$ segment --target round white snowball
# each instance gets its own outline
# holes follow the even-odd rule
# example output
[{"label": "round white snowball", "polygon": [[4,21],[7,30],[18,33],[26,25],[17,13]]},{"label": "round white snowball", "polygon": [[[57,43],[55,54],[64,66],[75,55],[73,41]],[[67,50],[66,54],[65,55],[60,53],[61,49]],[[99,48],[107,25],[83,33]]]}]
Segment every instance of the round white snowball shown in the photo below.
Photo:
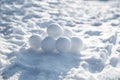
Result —
[{"label": "round white snowball", "polygon": [[71,37],[73,33],[71,32],[73,31],[67,28],[64,28],[64,32],[63,35],[69,37]]},{"label": "round white snowball", "polygon": [[55,50],[55,42],[56,42],[54,38],[50,37],[46,37],[41,43],[41,47],[44,52],[51,52]]},{"label": "round white snowball", "polygon": [[58,38],[63,35],[63,30],[61,26],[57,24],[54,23],[50,24],[47,28],[47,32],[48,36],[55,38]]},{"label": "round white snowball", "polygon": [[81,39],[77,37],[72,37],[71,40],[71,44],[72,48],[71,46],[71,52],[79,52],[83,45],[83,43]]},{"label": "round white snowball", "polygon": [[64,52],[62,53],[66,52],[69,52],[71,48],[71,43],[70,39],[65,37],[62,37],[57,40],[55,45],[57,50],[60,52]]},{"label": "round white snowball", "polygon": [[32,35],[29,39],[29,44],[32,49],[36,50],[40,49],[41,45],[41,41],[42,41],[40,37],[41,36],[36,35]]}]

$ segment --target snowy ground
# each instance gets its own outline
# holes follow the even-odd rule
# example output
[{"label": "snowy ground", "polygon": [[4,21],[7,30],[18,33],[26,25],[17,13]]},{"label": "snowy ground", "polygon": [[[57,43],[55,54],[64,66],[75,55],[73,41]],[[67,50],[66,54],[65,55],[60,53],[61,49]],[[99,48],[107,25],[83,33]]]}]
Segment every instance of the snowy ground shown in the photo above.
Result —
[{"label": "snowy ground", "polygon": [[[104,1],[104,0],[95,1],[83,0],[85,1],[79,0],[1,0],[0,3],[0,80],[120,80],[120,2],[116,0],[108,1],[109,0]],[[60,25],[64,28],[67,28],[74,32],[72,36],[66,33],[70,37],[75,36],[80,37],[84,44],[82,50],[78,53],[66,53],[60,52],[56,54],[55,52],[49,52],[35,51],[31,49],[29,45],[28,40],[30,36],[35,34],[39,35],[43,38],[47,37],[46,28],[52,23],[56,23]]]}]

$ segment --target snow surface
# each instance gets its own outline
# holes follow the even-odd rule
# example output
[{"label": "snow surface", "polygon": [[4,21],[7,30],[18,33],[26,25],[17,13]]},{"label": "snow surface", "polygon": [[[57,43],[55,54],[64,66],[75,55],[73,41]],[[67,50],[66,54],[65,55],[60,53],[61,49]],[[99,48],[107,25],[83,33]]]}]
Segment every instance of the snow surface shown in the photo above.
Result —
[{"label": "snow surface", "polygon": [[[87,0],[0,0],[0,80],[120,80],[120,0],[93,0],[95,1]],[[74,36],[81,39],[83,43],[83,45],[79,52],[69,52],[63,51],[70,46],[64,44],[63,47],[59,46],[60,51],[54,50],[55,46],[54,45],[54,39],[56,41],[64,36],[68,38],[68,40]],[[54,23],[61,27],[58,29],[51,29],[49,35],[47,30],[50,25]],[[38,35],[40,39],[36,38],[32,38],[30,41],[30,36]],[[36,48],[40,48],[37,51]],[[63,43],[60,41],[61,45]],[[52,37],[56,37],[53,39]]]}]

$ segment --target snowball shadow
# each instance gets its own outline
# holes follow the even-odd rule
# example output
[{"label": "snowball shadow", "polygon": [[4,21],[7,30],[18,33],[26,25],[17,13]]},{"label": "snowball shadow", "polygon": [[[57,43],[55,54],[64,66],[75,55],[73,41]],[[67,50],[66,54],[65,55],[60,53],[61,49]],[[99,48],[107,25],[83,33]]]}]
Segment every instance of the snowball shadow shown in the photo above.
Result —
[{"label": "snowball shadow", "polygon": [[32,49],[28,48],[30,49],[22,49],[22,51],[18,51],[17,55],[14,56],[16,56],[16,60],[15,58],[14,63],[11,62],[11,65],[5,69],[4,69],[2,73],[3,79],[8,79],[14,75],[15,73],[20,72],[19,80],[25,80],[23,79],[30,80],[51,80],[53,79],[58,80],[60,75],[64,77],[71,68],[75,68],[79,66],[80,60],[80,55],[78,54],[62,53],[48,53],[40,51],[36,51]]}]

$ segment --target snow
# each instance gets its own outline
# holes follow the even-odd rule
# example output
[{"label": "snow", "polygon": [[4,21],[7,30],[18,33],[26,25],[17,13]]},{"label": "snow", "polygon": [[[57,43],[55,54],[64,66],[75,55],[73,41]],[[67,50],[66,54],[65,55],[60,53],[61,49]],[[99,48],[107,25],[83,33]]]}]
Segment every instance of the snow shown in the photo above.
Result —
[{"label": "snow", "polygon": [[47,32],[48,36],[55,38],[58,38],[63,35],[63,30],[61,26],[57,24],[54,23],[50,24],[47,28]]},{"label": "snow", "polygon": [[110,60],[110,65],[113,65],[111,66],[116,67],[118,62],[118,58],[116,57],[112,57]]},{"label": "snow", "polygon": [[65,53],[70,51],[71,47],[71,40],[69,38],[65,37],[62,37],[57,40],[55,45],[57,50],[60,52]]},{"label": "snow", "polygon": [[29,44],[32,49],[36,50],[40,49],[41,45],[41,41],[42,41],[40,37],[37,35],[32,35],[29,39]]},{"label": "snow", "polygon": [[73,34],[72,30],[68,28],[64,28],[64,31],[63,36],[65,36],[70,38],[74,35]]},{"label": "snow", "polygon": [[87,0],[0,0],[0,7],[0,80],[120,80],[120,4],[119,0],[93,0],[95,1]]},{"label": "snow", "polygon": [[77,37],[72,37],[71,39],[71,43],[72,47],[71,48],[71,52],[78,52],[79,53],[82,48],[83,44],[83,43],[81,39]]},{"label": "snow", "polygon": [[42,50],[46,52],[53,52],[55,50],[55,46],[56,40],[54,38],[50,37],[46,37],[43,41],[42,39],[41,46]]},{"label": "snow", "polygon": [[108,63],[113,67],[120,67],[120,59],[119,58],[120,56],[117,54],[115,55],[110,56],[109,61]]}]

